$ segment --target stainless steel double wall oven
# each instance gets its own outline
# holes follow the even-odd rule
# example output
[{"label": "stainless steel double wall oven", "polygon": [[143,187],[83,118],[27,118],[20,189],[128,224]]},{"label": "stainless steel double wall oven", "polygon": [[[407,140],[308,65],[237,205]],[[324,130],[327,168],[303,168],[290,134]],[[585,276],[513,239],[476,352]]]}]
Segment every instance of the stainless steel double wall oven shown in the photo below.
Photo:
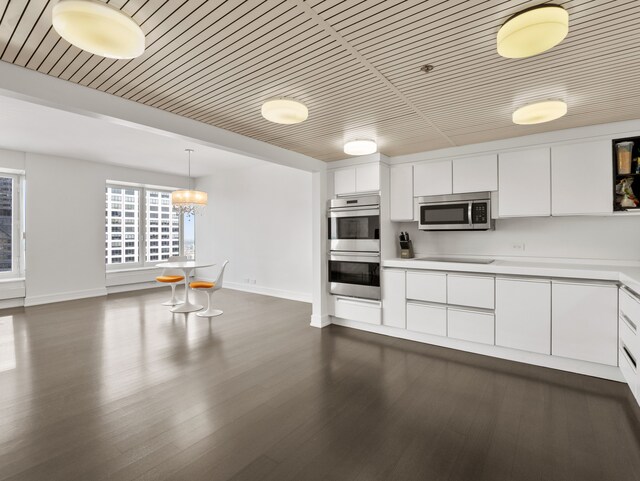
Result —
[{"label": "stainless steel double wall oven", "polygon": [[328,274],[330,293],[335,294],[372,299],[381,299],[380,278],[380,195],[369,195],[368,196],[339,198],[328,201],[328,231],[329,249]]}]

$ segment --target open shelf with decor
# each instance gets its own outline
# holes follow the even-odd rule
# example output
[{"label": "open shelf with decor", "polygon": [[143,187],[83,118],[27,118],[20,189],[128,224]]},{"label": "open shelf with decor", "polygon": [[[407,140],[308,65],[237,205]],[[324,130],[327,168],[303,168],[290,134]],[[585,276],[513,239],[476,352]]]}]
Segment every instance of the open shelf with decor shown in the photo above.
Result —
[{"label": "open shelf with decor", "polygon": [[614,211],[633,211],[640,210],[640,136],[612,140],[613,156],[614,182],[613,188],[614,190]]}]

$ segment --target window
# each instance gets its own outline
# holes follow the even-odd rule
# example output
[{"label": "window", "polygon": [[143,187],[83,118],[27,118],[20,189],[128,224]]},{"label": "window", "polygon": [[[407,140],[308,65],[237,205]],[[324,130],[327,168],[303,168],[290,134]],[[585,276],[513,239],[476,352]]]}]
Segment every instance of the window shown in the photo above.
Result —
[{"label": "window", "polygon": [[[143,267],[150,263],[154,264],[171,256],[186,255],[190,259],[195,259],[194,226],[193,216],[182,216],[174,212],[171,203],[171,191],[153,188],[107,185],[105,194],[106,210],[105,228],[106,232],[106,241],[105,262],[108,269]],[[124,253],[122,247],[123,233],[124,231]]]},{"label": "window", "polygon": [[21,210],[21,187],[22,177],[18,175],[0,173],[0,277],[4,278],[19,277],[22,271],[21,264],[23,245],[22,241]]}]

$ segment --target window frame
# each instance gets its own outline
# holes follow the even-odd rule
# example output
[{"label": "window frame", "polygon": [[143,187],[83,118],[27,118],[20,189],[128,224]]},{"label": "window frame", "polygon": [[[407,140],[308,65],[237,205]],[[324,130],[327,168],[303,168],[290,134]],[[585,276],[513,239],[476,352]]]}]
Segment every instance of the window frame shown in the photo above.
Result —
[{"label": "window frame", "polygon": [[[111,272],[150,268],[154,268],[158,263],[165,262],[165,260],[151,261],[147,261],[147,237],[149,234],[147,231],[147,191],[172,193],[179,188],[175,188],[151,185],[146,185],[122,183],[111,181],[107,181],[105,187],[105,195],[108,188],[123,189],[133,189],[138,191],[140,196],[138,217],[139,227],[138,249],[139,261],[135,263],[128,263],[124,262],[113,264],[109,264],[105,262],[106,271]],[[180,215],[179,220],[180,236],[179,255],[184,255],[184,215]],[[161,203],[159,203],[158,220],[159,237],[161,235]],[[122,258],[125,258],[125,232],[124,228],[122,232],[123,252]],[[125,195],[123,191],[122,198],[122,204],[125,205],[124,197]],[[173,216],[173,208],[168,212]],[[161,251],[157,255],[162,256]],[[125,227],[124,221],[121,226]],[[162,249],[159,244],[158,249]],[[169,242],[173,241],[170,237]]]},{"label": "window frame", "polygon": [[12,250],[11,265],[12,269],[10,271],[0,272],[0,279],[4,280],[9,279],[18,279],[24,277],[25,239],[25,227],[23,215],[24,209],[25,178],[24,174],[0,170],[0,177],[12,178]]}]

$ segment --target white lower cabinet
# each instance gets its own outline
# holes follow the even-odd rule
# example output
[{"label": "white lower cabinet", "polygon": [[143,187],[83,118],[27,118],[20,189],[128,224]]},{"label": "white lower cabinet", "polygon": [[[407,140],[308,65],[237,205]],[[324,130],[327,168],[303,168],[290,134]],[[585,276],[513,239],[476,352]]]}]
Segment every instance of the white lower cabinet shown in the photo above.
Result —
[{"label": "white lower cabinet", "polygon": [[553,280],[552,285],[552,355],[615,366],[618,366],[618,288],[613,285],[566,282]]},{"label": "white lower cabinet", "polygon": [[433,306],[422,304],[408,302],[406,306],[407,324],[407,329],[413,331],[442,336],[447,336],[447,308],[443,306]]},{"label": "white lower cabinet", "polygon": [[543,279],[523,279],[497,278],[496,283],[496,345],[516,349],[545,354],[551,354],[551,281]]},{"label": "white lower cabinet", "polygon": [[447,303],[449,304],[488,309],[494,309],[494,298],[495,300],[494,284],[495,278],[491,276],[461,275],[459,274],[447,274]]},{"label": "white lower cabinet", "polygon": [[406,326],[406,284],[405,279],[406,271],[400,270],[383,269],[382,274],[383,312],[382,325],[404,329]]},{"label": "white lower cabinet", "polygon": [[381,325],[382,313],[382,306],[380,301],[362,299],[338,296],[334,296],[334,315],[339,318],[378,325]]},{"label": "white lower cabinet", "polygon": [[448,326],[448,336],[452,338],[493,345],[494,343],[494,317],[493,313],[489,313],[453,308],[448,308],[447,312]]},{"label": "white lower cabinet", "polygon": [[447,303],[447,277],[446,273],[436,272],[407,271],[406,277],[406,295],[407,299],[418,300],[428,302],[443,303]]}]

